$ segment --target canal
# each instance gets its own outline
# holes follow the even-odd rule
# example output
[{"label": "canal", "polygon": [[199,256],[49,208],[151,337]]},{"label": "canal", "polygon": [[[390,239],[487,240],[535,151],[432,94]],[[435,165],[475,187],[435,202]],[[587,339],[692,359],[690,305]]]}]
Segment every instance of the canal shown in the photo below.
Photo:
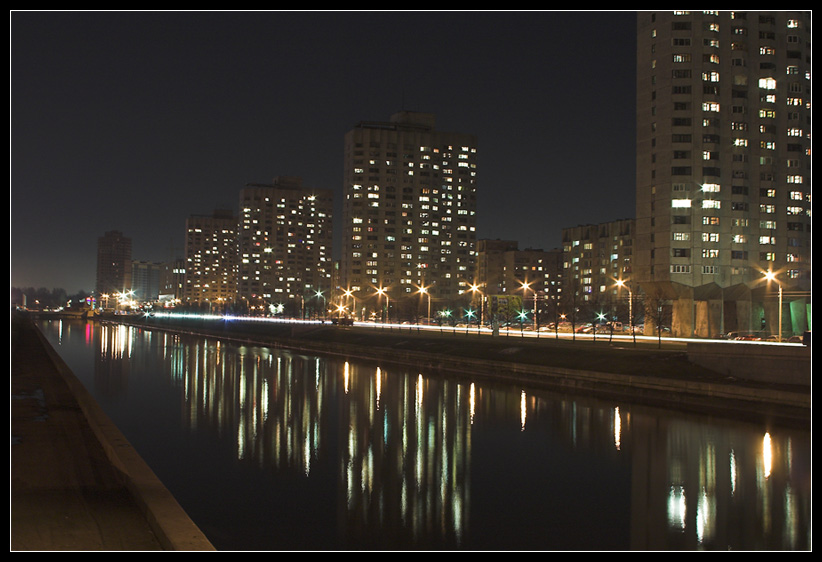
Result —
[{"label": "canal", "polygon": [[481,380],[436,375],[367,361],[356,362],[112,324],[51,320],[39,323],[47,339],[218,550],[811,550],[811,432],[690,414]]}]

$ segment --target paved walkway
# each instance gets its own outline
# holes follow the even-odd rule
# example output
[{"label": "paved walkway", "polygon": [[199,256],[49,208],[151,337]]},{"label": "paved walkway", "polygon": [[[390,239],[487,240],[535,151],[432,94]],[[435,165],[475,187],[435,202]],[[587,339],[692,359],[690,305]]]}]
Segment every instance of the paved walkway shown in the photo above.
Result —
[{"label": "paved walkway", "polygon": [[214,550],[209,543],[107,418],[74,377],[55,362],[33,327],[13,321],[11,343],[10,412],[11,418],[10,467],[10,551],[136,551],[169,550]]}]

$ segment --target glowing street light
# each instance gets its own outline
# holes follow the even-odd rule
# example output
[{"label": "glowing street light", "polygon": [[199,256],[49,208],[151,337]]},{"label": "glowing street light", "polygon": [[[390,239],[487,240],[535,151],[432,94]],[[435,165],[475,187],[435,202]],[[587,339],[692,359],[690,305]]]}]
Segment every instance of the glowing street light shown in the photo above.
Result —
[{"label": "glowing street light", "polygon": [[472,284],[470,289],[474,294],[479,293],[480,297],[480,318],[479,320],[481,325],[484,325],[485,321],[485,308],[486,310],[485,301],[485,296],[477,284]]},{"label": "glowing street light", "polygon": [[[537,296],[536,289],[531,289],[534,295],[534,319],[533,317],[534,325],[534,329],[537,330]],[[526,291],[530,288],[530,284],[531,283],[527,282],[522,283],[523,293],[524,298],[527,296]]]},{"label": "glowing street light", "polygon": [[431,313],[431,294],[427,287],[420,287],[419,289],[419,293],[428,295],[428,305],[426,321],[430,321]]},{"label": "glowing street light", "polygon": [[323,317],[327,316],[326,315],[327,302],[322,290],[316,290],[314,295],[318,298],[322,298],[323,302]]},{"label": "glowing street light", "polygon": [[778,339],[780,343],[782,340],[782,285],[778,281],[775,274],[770,270],[764,273],[767,280],[776,282],[778,286],[778,302],[779,306],[778,313]]},{"label": "glowing street light", "polygon": [[385,296],[386,300],[385,315],[385,322],[389,321],[389,315],[390,299],[387,290],[381,287],[377,289],[377,294],[380,296]]},{"label": "glowing street light", "polygon": [[356,299],[353,294],[353,293],[354,292],[349,289],[345,289],[347,290],[344,290],[344,295],[349,298],[353,301],[352,314],[353,317],[356,317]]},{"label": "glowing street light", "polygon": [[629,294],[629,313],[630,327],[634,343],[636,342],[635,335],[634,324],[633,307],[632,309],[633,302],[632,291],[629,285],[626,285],[625,281],[620,278],[617,282],[617,286],[627,289]]}]

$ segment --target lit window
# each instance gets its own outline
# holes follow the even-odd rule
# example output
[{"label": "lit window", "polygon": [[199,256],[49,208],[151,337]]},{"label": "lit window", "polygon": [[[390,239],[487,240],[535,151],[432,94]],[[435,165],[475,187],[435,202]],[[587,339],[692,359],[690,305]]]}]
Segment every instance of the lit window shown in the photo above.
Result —
[{"label": "lit window", "polygon": [[776,89],[776,79],[769,77],[764,77],[759,79],[759,86],[761,89],[772,90]]}]

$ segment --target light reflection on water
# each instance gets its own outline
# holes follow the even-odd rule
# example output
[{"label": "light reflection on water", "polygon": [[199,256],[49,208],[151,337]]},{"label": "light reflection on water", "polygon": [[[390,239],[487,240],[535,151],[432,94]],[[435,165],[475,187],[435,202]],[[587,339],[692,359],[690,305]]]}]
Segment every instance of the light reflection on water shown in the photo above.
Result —
[{"label": "light reflection on water", "polygon": [[219,550],[427,549],[620,550],[793,550],[810,548],[810,433],[744,424],[476,380],[437,376],[361,361],[345,361],[115,325],[52,321],[42,323],[44,333],[114,421]]}]

